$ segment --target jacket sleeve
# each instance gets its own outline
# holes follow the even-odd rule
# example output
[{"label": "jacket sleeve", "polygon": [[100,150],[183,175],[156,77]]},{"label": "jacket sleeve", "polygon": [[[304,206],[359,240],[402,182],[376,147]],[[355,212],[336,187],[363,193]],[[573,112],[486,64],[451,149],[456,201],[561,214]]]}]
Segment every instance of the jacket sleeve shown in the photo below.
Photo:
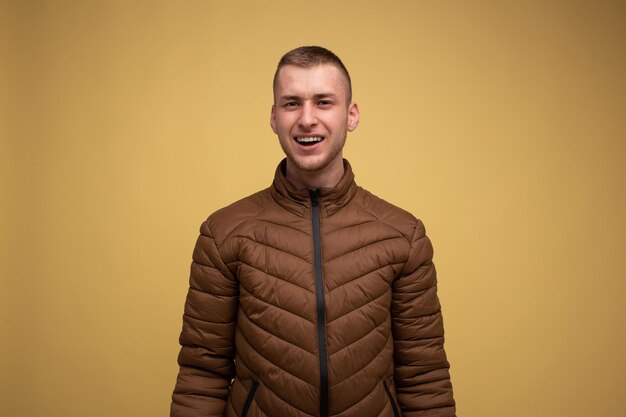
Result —
[{"label": "jacket sleeve", "polygon": [[172,398],[170,417],[219,417],[223,415],[230,384],[234,374],[234,335],[238,298],[238,286],[236,280],[222,260],[207,221],[202,224],[193,254],[188,294],[185,302],[182,331],[180,337],[181,349],[178,358],[180,369]]},{"label": "jacket sleeve", "polygon": [[433,250],[422,223],[418,221],[411,242],[409,257],[401,273],[395,280],[393,286],[392,311],[392,321],[394,340],[394,376],[398,401],[404,417],[428,416],[437,417],[455,417],[455,407],[449,373],[449,366],[444,349],[444,333],[442,315],[437,293],[435,268],[432,262]]}]

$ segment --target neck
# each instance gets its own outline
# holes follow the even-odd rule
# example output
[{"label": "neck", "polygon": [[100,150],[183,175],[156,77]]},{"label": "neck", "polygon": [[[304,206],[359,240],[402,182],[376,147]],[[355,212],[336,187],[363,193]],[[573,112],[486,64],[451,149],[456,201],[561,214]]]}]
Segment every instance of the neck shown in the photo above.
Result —
[{"label": "neck", "polygon": [[336,161],[323,169],[315,171],[306,171],[299,169],[288,159],[286,165],[286,179],[298,189],[308,189],[310,190],[322,188],[331,188],[336,186],[344,175],[343,159],[338,157]]}]

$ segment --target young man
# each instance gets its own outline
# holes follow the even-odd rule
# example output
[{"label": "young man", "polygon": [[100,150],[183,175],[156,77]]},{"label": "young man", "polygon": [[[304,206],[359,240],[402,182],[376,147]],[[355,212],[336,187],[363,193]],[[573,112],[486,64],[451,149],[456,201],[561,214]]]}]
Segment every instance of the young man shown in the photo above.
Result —
[{"label": "young man", "polygon": [[344,417],[455,416],[455,406],[443,344],[444,334],[430,244],[421,222],[410,214],[378,198],[356,185],[349,163],[341,156],[347,134],[359,124],[359,108],[352,100],[349,73],[336,55],[321,47],[301,47],[287,53],[280,61],[274,78],[274,100],[270,122],[287,157],[277,168],[272,186],[216,212],[202,224],[194,253],[181,337],[180,369],[171,407],[171,417],[219,416],[238,417],[340,416]]}]

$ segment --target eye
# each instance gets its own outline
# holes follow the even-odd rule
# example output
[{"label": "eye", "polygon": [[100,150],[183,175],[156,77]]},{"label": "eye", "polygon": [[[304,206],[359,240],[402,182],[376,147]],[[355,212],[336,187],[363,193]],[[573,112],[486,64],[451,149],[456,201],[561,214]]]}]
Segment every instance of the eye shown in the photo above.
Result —
[{"label": "eye", "polygon": [[334,103],[330,100],[320,100],[318,103],[319,105],[323,107],[327,107],[333,104]]},{"label": "eye", "polygon": [[283,106],[287,108],[291,108],[295,107],[299,105],[299,103],[295,101],[284,102]]}]

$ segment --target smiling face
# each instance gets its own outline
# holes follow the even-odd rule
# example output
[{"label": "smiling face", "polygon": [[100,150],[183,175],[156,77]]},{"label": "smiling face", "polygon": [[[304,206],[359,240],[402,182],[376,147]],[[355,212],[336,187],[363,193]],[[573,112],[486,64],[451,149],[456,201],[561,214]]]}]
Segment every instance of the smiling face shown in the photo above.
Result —
[{"label": "smiling face", "polygon": [[[331,64],[323,64],[307,68],[291,65],[287,65],[281,68],[278,74],[274,94],[275,103],[272,107],[270,123],[272,129],[278,136],[281,146],[287,157],[287,176],[295,185],[310,186],[334,186],[339,180],[343,172],[342,150],[346,140],[347,132],[352,131],[357,127],[359,120],[358,106],[354,102],[348,103],[347,81],[339,69]],[[313,185],[306,179],[316,179]]]}]

